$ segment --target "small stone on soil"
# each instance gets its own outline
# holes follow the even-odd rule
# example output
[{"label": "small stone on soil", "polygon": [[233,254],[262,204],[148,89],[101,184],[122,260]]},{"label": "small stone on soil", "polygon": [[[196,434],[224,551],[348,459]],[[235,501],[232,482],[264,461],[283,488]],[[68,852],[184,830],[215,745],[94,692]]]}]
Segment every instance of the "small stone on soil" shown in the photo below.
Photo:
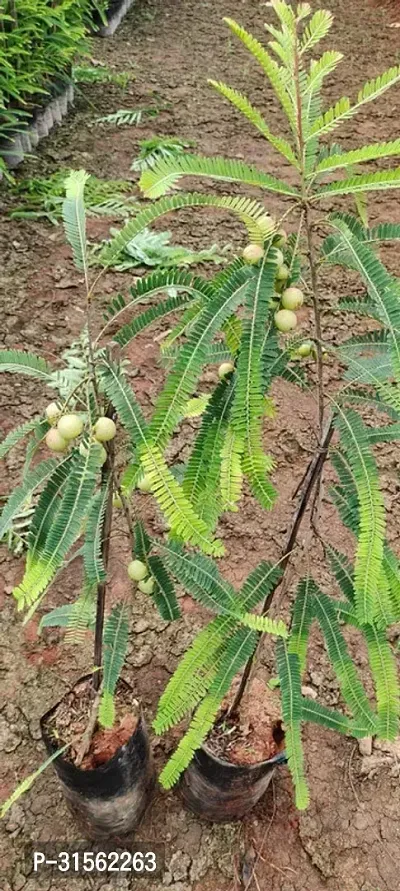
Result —
[{"label": "small stone on soil", "polygon": [[358,745],[360,754],[365,757],[368,757],[372,755],[372,736],[368,736],[358,740]]}]

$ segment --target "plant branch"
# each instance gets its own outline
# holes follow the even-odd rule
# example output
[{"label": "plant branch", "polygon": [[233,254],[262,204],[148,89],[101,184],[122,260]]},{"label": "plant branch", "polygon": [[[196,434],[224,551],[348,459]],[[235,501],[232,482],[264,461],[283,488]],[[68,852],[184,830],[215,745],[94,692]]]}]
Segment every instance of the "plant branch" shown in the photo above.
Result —
[{"label": "plant branch", "polygon": [[302,108],[300,85],[300,55],[298,37],[297,21],[296,24],[296,28],[294,54],[294,78],[296,101],[298,137],[300,161],[302,177],[302,190],[304,194],[304,138],[303,131]]},{"label": "plant branch", "polygon": [[97,721],[97,716],[100,703],[101,691],[99,687],[96,692],[90,711],[88,723],[80,745],[74,762],[77,767],[81,765],[84,758],[89,749]]},{"label": "plant branch", "polygon": [[304,208],[305,212],[305,226],[307,235],[308,247],[308,253],[310,268],[312,291],[312,297],[314,312],[314,317],[316,348],[317,355],[318,395],[319,433],[320,439],[322,442],[324,417],[324,398],[323,375],[323,359],[322,336],[321,313],[318,276],[313,237],[313,229],[310,217],[310,210],[307,203]]},{"label": "plant branch", "polygon": [[[113,475],[115,456],[115,449],[114,440],[105,444],[107,454],[107,458],[102,471],[102,485],[108,486],[108,492],[106,508],[104,519],[101,551],[104,568],[107,572],[109,557],[113,507]],[[106,590],[107,583],[106,581],[99,584],[97,590],[96,620],[95,627],[94,658],[93,688],[97,691],[100,689],[102,674],[103,635],[105,608]],[[109,405],[106,414],[107,417],[113,418],[115,413],[112,405]]]},{"label": "plant branch", "polygon": [[[286,546],[280,562],[283,571],[278,581],[266,597],[261,614],[267,615],[278,587],[283,583],[292,552],[295,546],[300,526],[306,510],[315,485],[318,483],[328,452],[334,429],[333,417],[331,418],[325,428],[320,445],[309,464],[304,480],[302,495],[291,526]],[[242,700],[259,647],[264,634],[260,632],[258,644],[246,664],[239,687],[228,713],[230,715],[234,714],[238,709]]]},{"label": "plant branch", "polygon": [[132,551],[134,547],[134,535],[128,501],[125,496],[122,489],[117,475],[114,469],[113,472],[114,489],[120,497],[124,516],[126,523],[129,538],[131,543]]}]

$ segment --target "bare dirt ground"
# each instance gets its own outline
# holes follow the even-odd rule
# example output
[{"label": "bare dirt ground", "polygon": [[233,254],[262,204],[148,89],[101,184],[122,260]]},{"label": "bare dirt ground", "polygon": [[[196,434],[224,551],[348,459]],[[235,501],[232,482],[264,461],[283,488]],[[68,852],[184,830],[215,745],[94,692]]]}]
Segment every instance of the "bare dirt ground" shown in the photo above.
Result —
[{"label": "bare dirt ground", "polygon": [[[241,825],[210,826],[183,811],[176,793],[158,792],[138,834],[142,840],[165,842],[167,870],[163,880],[147,886],[155,891],[232,891],[246,886],[246,865],[259,853],[252,891],[399,891],[400,796],[399,785],[400,746],[388,753],[377,748],[371,758],[361,758],[355,743],[309,726],[304,732],[312,803],[305,814],[295,812],[288,772],[282,768],[264,800]],[[255,0],[140,0],[111,41],[96,41],[93,55],[123,71],[134,64],[137,77],[124,94],[116,87],[84,89],[93,106],[78,98],[75,113],[40,148],[36,161],[25,164],[20,175],[51,172],[61,166],[86,167],[90,172],[114,178],[127,176],[139,140],[156,132],[196,140],[199,152],[244,158],[274,172],[277,162],[261,139],[205,85],[207,76],[222,79],[247,92],[265,112],[273,130],[280,126],[280,117],[255,63],[233,42],[221,20],[224,15],[233,16],[260,37],[268,8]],[[91,665],[90,648],[78,651],[65,647],[57,630],[37,637],[37,618],[22,629],[10,593],[22,567],[2,549],[0,653],[1,686],[0,719],[0,801],[43,759],[38,719]],[[81,324],[79,277],[73,269],[61,230],[45,224],[9,222],[9,201],[3,189],[3,215],[0,224],[2,341],[7,346],[40,348],[48,356],[58,356]],[[293,508],[292,496],[307,464],[315,439],[316,404],[311,396],[282,383],[274,388],[279,417],[268,426],[266,444],[278,463],[274,477],[280,496],[272,516],[263,514],[247,496],[240,515],[226,515],[220,524],[228,549],[221,568],[238,585],[261,558],[279,559]],[[8,814],[0,829],[1,891],[81,891],[112,888],[107,879],[51,877],[27,875],[22,862],[27,841],[62,840],[72,842],[77,835],[51,771]],[[354,94],[361,83],[399,61],[399,30],[389,27],[397,18],[363,0],[334,0],[335,23],[329,43],[347,56],[329,89],[330,98]],[[159,693],[203,619],[201,613],[188,597],[182,597],[183,619],[171,625],[161,622],[148,599],[138,594],[133,605],[132,635],[126,677],[143,701],[147,717],[151,719]],[[200,211],[168,222],[179,239],[192,247],[218,242],[243,245],[243,233],[229,218]],[[400,110],[400,91],[395,89],[343,131],[356,144],[390,138],[397,132]],[[1,386],[3,433],[45,405],[45,396],[31,384],[11,379]],[[137,367],[135,386],[144,407],[149,407],[163,375],[157,364],[158,344],[138,338],[129,356]],[[150,126],[104,130],[88,127],[94,116],[121,108],[155,103],[166,106]],[[307,682],[326,704],[340,704],[338,686],[325,657],[321,639],[315,631],[309,656]],[[392,448],[379,449],[394,546],[399,512],[398,462]],[[324,323],[327,339],[340,337],[346,323],[328,310],[338,295],[348,293],[342,273],[334,273],[324,284]],[[290,577],[290,588],[311,565],[321,582],[331,586],[327,573],[318,567],[322,554],[314,545],[311,551],[305,531]],[[127,542],[116,527],[112,560],[114,579],[111,598],[126,588]],[[47,608],[75,597],[80,583],[75,565],[49,595]],[[321,525],[342,550],[352,547],[328,502],[324,499]],[[396,194],[375,199],[372,220],[399,220]],[[355,634],[348,639],[362,676],[368,684],[367,658]],[[129,277],[109,274],[103,282],[101,297],[129,286]],[[173,737],[153,743],[157,762],[163,764],[175,741]],[[0,485],[5,493],[19,466],[18,455],[12,455]],[[105,224],[90,221],[91,238],[107,233]],[[266,678],[273,668],[271,653],[264,651],[262,671]],[[140,496],[155,531],[160,519],[154,518],[146,496]],[[327,364],[326,386],[335,387],[336,369]],[[384,252],[392,271],[398,271],[396,251]],[[123,877],[114,882],[118,888],[134,888],[134,882]],[[305,309],[301,322],[307,332],[310,316]],[[178,452],[185,440],[178,435],[174,447]],[[273,200],[267,207],[272,212],[280,210]]]}]

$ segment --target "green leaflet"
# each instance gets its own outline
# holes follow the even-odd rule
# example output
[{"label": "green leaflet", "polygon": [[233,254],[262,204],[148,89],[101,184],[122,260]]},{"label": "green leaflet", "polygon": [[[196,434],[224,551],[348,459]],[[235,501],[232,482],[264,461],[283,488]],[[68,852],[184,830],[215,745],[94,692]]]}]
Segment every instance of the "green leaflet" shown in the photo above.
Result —
[{"label": "green leaflet", "polygon": [[221,451],[223,440],[223,433],[225,424],[215,421],[207,432],[204,443],[203,460],[205,462],[208,454],[209,458],[208,472],[202,479],[202,485],[198,488],[198,492],[195,504],[195,510],[198,515],[205,523],[209,532],[214,531],[220,515],[222,511],[221,501],[219,497],[219,490],[221,463]]},{"label": "green leaflet", "polygon": [[47,383],[50,381],[53,370],[44,359],[26,351],[0,349],[0,372],[15,373],[38,379]]},{"label": "green leaflet", "polygon": [[186,405],[184,416],[186,418],[199,417],[203,415],[210,401],[210,394],[205,393],[196,397],[189,399]]},{"label": "green leaflet", "polygon": [[298,655],[300,675],[302,676],[306,666],[307,648],[310,629],[313,618],[313,596],[318,591],[312,577],[308,576],[301,580],[298,586],[292,612],[292,621],[288,646],[288,653]]},{"label": "green leaflet", "polygon": [[356,335],[348,339],[341,345],[341,349],[349,353],[353,352],[357,354],[357,351],[361,351],[363,349],[375,349],[384,351],[388,342],[388,333],[384,328],[369,332],[364,332],[360,335]]},{"label": "green leaflet", "polygon": [[346,195],[355,194],[359,192],[380,191],[400,188],[400,167],[395,169],[368,174],[361,174],[327,184],[319,188],[316,193],[313,200],[316,201],[333,194],[340,195]]},{"label": "green leaflet", "polygon": [[218,157],[205,157],[186,153],[175,157],[160,159],[154,165],[143,172],[140,181],[140,186],[146,197],[156,199],[165,194],[175,186],[183,176],[199,176],[221,181],[239,183],[254,186],[284,195],[294,196],[298,194],[297,190],[283,181],[261,171],[240,161]]},{"label": "green leaflet", "polygon": [[337,351],[339,359],[347,364],[348,368],[344,375],[346,380],[355,380],[357,384],[371,384],[381,386],[394,377],[392,357],[393,353],[387,331],[382,330],[366,334],[362,337],[353,338],[342,344]]},{"label": "green leaflet", "polygon": [[127,430],[135,447],[146,444],[147,440],[147,425],[139,405],[131,388],[122,372],[114,363],[104,360],[104,364],[100,369],[100,380],[102,387],[117,411],[120,421]]},{"label": "green leaflet", "polygon": [[352,565],[346,556],[330,545],[327,545],[327,554],[331,567],[332,571],[341,590],[344,595],[350,603],[354,603],[354,571]]},{"label": "green leaflet", "polygon": [[103,313],[105,320],[116,319],[123,314],[139,305],[146,300],[173,289],[177,292],[182,291],[188,294],[193,298],[209,299],[214,292],[213,283],[191,273],[180,269],[155,270],[139,279],[129,290],[131,299],[126,300],[121,293],[113,297]]},{"label": "green leaflet", "polygon": [[303,721],[310,721],[342,734],[351,736],[355,735],[353,726],[351,720],[341,713],[325,706],[308,697],[303,697],[302,702],[302,717]]},{"label": "green leaflet", "polygon": [[156,320],[167,316],[186,306],[191,302],[192,298],[184,294],[178,295],[170,297],[149,308],[139,315],[133,321],[126,324],[113,336],[113,340],[117,342],[123,348],[142,331],[150,325]]},{"label": "green leaflet", "polygon": [[383,565],[388,587],[388,595],[390,599],[393,617],[393,621],[396,622],[400,620],[400,575],[399,562],[397,557],[385,542],[384,547]]},{"label": "green leaflet", "polygon": [[[181,318],[166,337],[161,344],[160,349],[164,364],[169,362],[169,360],[174,360],[178,356],[179,350],[179,344],[176,342],[189,331],[192,324],[199,315],[203,306],[206,301],[196,300],[184,311]],[[208,351],[208,355],[213,345],[211,344]],[[215,288],[212,292],[215,293]]]},{"label": "green leaflet", "polygon": [[13,805],[24,794],[30,789],[36,780],[47,767],[58,757],[65,752],[69,745],[64,745],[55,752],[41,764],[39,768],[23,780],[13,792],[9,798],[3,803],[0,809],[0,819],[2,819]]},{"label": "green leaflet", "polygon": [[386,71],[381,75],[365,84],[358,94],[356,103],[352,107],[348,97],[343,97],[339,100],[316,120],[310,134],[310,138],[315,135],[320,136],[329,132],[336,128],[341,122],[349,118],[355,114],[367,103],[373,100],[382,94],[400,79],[400,67],[394,66]]},{"label": "green leaflet", "polygon": [[222,557],[224,551],[223,543],[218,539],[209,540],[208,535],[208,528],[206,523],[198,516],[185,496],[182,489],[167,466],[160,451],[155,446],[147,445],[140,449],[141,462],[145,473],[149,478],[152,493],[158,502],[161,509],[171,526],[171,532],[181,540],[197,545],[203,552]]},{"label": "green leaflet", "polygon": [[302,36],[300,49],[301,55],[308,52],[328,34],[333,22],[333,16],[330,11],[322,9],[317,9],[314,13],[305,28]]},{"label": "green leaflet", "polygon": [[192,760],[196,750],[201,746],[214,724],[223,696],[216,694],[212,695],[209,692],[197,709],[194,717],[191,722],[189,729],[181,740],[177,748],[163,769],[159,777],[159,781],[163,788],[167,790],[171,788],[178,780],[180,776],[189,765]]},{"label": "green leaflet", "polygon": [[238,614],[238,601],[236,592],[232,585],[222,578],[214,561],[202,554],[192,553],[187,553],[178,542],[167,541],[159,544],[165,563],[170,571],[181,584],[199,601],[216,612],[227,615]]},{"label": "green leaflet", "polygon": [[253,492],[264,508],[268,509],[272,506],[275,495],[275,490],[265,475],[273,468],[272,460],[264,454],[262,446],[262,433],[264,409],[264,394],[262,364],[262,354],[265,330],[270,304],[273,298],[276,269],[276,249],[270,249],[265,255],[257,273],[249,284],[246,299],[246,313],[243,323],[243,330],[237,368],[235,395],[232,408],[232,426],[238,437],[244,442],[244,454],[242,464],[243,472],[248,476]]},{"label": "green leaflet", "polygon": [[339,620],[360,630],[360,626],[355,611],[355,607],[342,599],[337,599],[331,598],[331,602],[337,614]]},{"label": "green leaflet", "polygon": [[221,455],[232,399],[233,391],[231,383],[225,380],[220,382],[207,402],[201,426],[195,441],[186,467],[182,486],[184,493],[195,509],[198,514],[207,524],[208,528],[213,529],[222,509],[218,495],[222,462]]},{"label": "green leaflet", "polygon": [[239,627],[229,642],[219,667],[211,684],[207,695],[198,708],[188,730],[160,775],[160,781],[163,787],[167,789],[172,787],[193,758],[194,753],[202,744],[213,724],[224,697],[229,690],[233,679],[237,673],[254,651],[258,638],[256,632]]},{"label": "green leaflet", "polygon": [[288,162],[298,169],[300,169],[300,164],[294,152],[292,147],[284,138],[275,136],[271,131],[258,109],[254,107],[244,95],[224,83],[209,80],[208,83],[216,89],[219,93],[236,107],[259,131],[276,150],[285,157]]},{"label": "green leaflet", "polygon": [[252,35],[230,18],[224,18],[224,21],[232,31],[243,43],[263,69],[288,119],[293,131],[296,132],[295,113],[295,108],[293,100],[287,86],[287,82],[282,71],[277,63],[263,46]]},{"label": "green leaflet", "polygon": [[31,434],[26,445],[25,458],[23,472],[23,479],[31,466],[34,458],[38,451],[40,445],[42,445],[45,435],[49,429],[49,425],[46,419],[36,425]]},{"label": "green leaflet", "polygon": [[[174,533],[185,541],[194,543],[207,553],[219,555],[223,552],[222,545],[218,540],[210,541],[207,535],[207,526],[197,515],[188,501],[179,485],[168,468],[162,455],[150,439],[150,433],[134,395],[122,372],[111,363],[105,361],[101,373],[102,385],[110,400],[115,407],[122,423],[128,431],[138,452],[144,472],[149,475],[152,493],[158,502]],[[133,477],[136,479],[136,469]]]},{"label": "green leaflet", "polygon": [[396,615],[398,615],[398,605],[397,612],[393,609],[394,605],[391,596],[391,591],[386,570],[386,560],[384,555],[382,562],[382,566],[377,587],[377,603],[376,614],[374,624],[381,629],[386,629],[396,621]]},{"label": "green leaflet", "polygon": [[282,349],[279,344],[277,335],[277,331],[272,322],[265,328],[262,346],[262,385],[263,391],[268,391],[273,379],[278,376],[283,376],[291,355],[291,349]]},{"label": "green leaflet", "polygon": [[[207,627],[200,632],[180,663],[160,700],[154,728],[157,733],[161,733],[181,720],[185,713],[191,711],[205,696],[220,664],[232,636],[242,619],[224,615],[212,620]],[[190,557],[182,551],[182,565],[177,576],[187,589],[197,597],[197,585],[207,594],[212,593],[224,604],[229,604],[230,595],[235,595],[241,611],[250,610],[267,597],[280,578],[281,572],[280,568],[262,561],[250,574],[239,592],[235,592],[229,584],[221,579],[214,564],[206,564],[205,560],[191,562]],[[173,553],[180,550],[173,545]],[[211,607],[216,608],[211,600]]]},{"label": "green leaflet", "polygon": [[104,727],[109,728],[113,726],[115,719],[114,694],[125,661],[128,643],[129,627],[129,612],[127,604],[117,604],[112,610],[105,624],[103,638],[104,655],[103,660],[103,677],[102,694],[98,716],[100,724]]},{"label": "green leaflet", "polygon": [[260,601],[264,600],[277,585],[282,573],[281,568],[266,561],[261,561],[255,569],[251,572],[238,593],[240,604],[242,609],[249,610],[255,607]]},{"label": "green leaflet", "polygon": [[[339,211],[335,211],[329,216],[333,220],[339,220],[346,225],[356,239],[361,242],[367,240],[368,234],[368,230],[357,215],[347,212]],[[329,152],[329,157],[336,153],[340,153],[338,148],[334,144]]]},{"label": "green leaflet", "polygon": [[225,320],[244,301],[249,285],[249,270],[242,266],[225,280],[215,295],[203,308],[190,331],[186,342],[182,347],[172,370],[168,376],[163,390],[157,399],[152,419],[149,428],[149,436],[157,446],[164,448],[182,416],[187,400],[194,392],[201,372],[207,358],[208,347]]},{"label": "green leaflet", "polygon": [[226,344],[230,353],[229,358],[235,357],[239,351],[242,334],[242,321],[237,315],[233,314],[226,321],[223,326],[223,330]]},{"label": "green leaflet", "polygon": [[201,554],[187,554],[181,546],[175,542],[158,543],[164,555],[165,562],[172,573],[177,579],[192,595],[206,606],[220,613],[233,616],[239,621],[251,609],[264,599],[279,579],[281,574],[280,568],[263,561],[249,575],[241,590],[237,592],[229,582],[222,578],[214,561]]},{"label": "green leaflet", "polygon": [[285,744],[289,767],[295,788],[296,806],[301,810],[308,808],[309,794],[304,773],[304,761],[301,737],[302,703],[300,669],[298,655],[289,652],[284,641],[280,638],[277,642],[277,665],[280,682],[282,713],[285,732]]},{"label": "green leaflet", "polygon": [[346,404],[356,404],[368,407],[374,407],[378,412],[385,413],[394,420],[398,420],[399,414],[393,407],[385,402],[380,394],[372,392],[368,392],[367,390],[355,387],[352,387],[346,391]]},{"label": "green leaflet", "polygon": [[44,627],[60,627],[66,629],[66,634],[65,641],[70,644],[75,643],[82,643],[82,640],[87,630],[94,630],[95,620],[95,590],[93,586],[86,585],[82,593],[74,603],[65,604],[52,610],[41,618],[39,625],[38,633],[40,634]]},{"label": "green leaflet", "polygon": [[243,222],[247,229],[251,239],[258,243],[262,243],[263,235],[256,221],[266,213],[263,204],[250,198],[239,196],[216,196],[199,193],[189,193],[172,196],[164,197],[147,207],[132,220],[128,221],[116,237],[107,243],[99,256],[99,261],[106,266],[111,266],[129,242],[152,222],[167,213],[186,207],[205,207],[209,206],[229,210]]},{"label": "green leaflet", "polygon": [[367,240],[371,242],[378,241],[383,241],[400,240],[400,225],[395,223],[381,223],[369,230],[367,234]]},{"label": "green leaflet", "polygon": [[331,155],[319,162],[314,172],[318,173],[331,171],[340,168],[344,168],[356,163],[363,163],[368,161],[400,154],[400,138],[393,141],[368,145],[358,149]]},{"label": "green leaflet", "polygon": [[[206,447],[209,430],[214,426],[218,428],[218,432],[223,430],[223,425],[229,413],[232,396],[232,388],[229,381],[225,380],[219,383],[212,394],[200,397],[203,416],[200,428],[195,440],[185,471],[182,487],[189,500],[195,505],[200,493],[205,487],[207,482],[205,478],[208,470],[210,454],[210,449]],[[191,404],[197,400],[190,400]]]},{"label": "green leaflet", "polygon": [[74,607],[74,604],[63,604],[62,606],[54,608],[54,609],[47,613],[41,618],[38,629],[38,634],[40,634],[44,627],[67,627],[70,619],[71,613]]},{"label": "green leaflet", "polygon": [[371,347],[371,356],[365,357],[347,353],[347,351],[343,351],[343,359],[341,356],[341,350],[338,350],[339,358],[346,363],[348,367],[344,375],[344,380],[354,382],[358,385],[363,384],[377,386],[378,384],[385,385],[385,382],[393,377],[393,368],[388,345],[379,350],[375,350]]},{"label": "green leaflet", "polygon": [[85,185],[90,176],[83,170],[71,171],[65,182],[66,196],[62,207],[65,235],[72,249],[76,267],[84,272],[87,281],[87,269],[88,263],[87,256],[86,233],[86,221],[85,214],[84,193]]},{"label": "green leaflet", "polygon": [[269,480],[267,476],[272,470],[274,466],[273,460],[252,442],[251,451],[246,449],[242,462],[243,473],[248,476],[253,494],[262,506],[267,510],[271,510],[274,504],[277,494],[276,490],[273,485]]},{"label": "green leaflet", "polygon": [[396,423],[394,424],[375,428],[375,427],[368,429],[368,437],[369,441],[372,445],[378,442],[398,442],[400,439],[400,423]]},{"label": "green leaflet", "polygon": [[31,497],[36,489],[42,484],[46,482],[57,465],[56,459],[48,459],[38,465],[26,475],[23,483],[16,488],[10,496],[0,516],[0,541],[10,528],[14,517]]},{"label": "green leaflet", "polygon": [[282,620],[275,620],[271,619],[267,616],[254,614],[255,613],[246,613],[240,619],[241,623],[248,627],[261,633],[266,633],[284,638],[288,638],[288,630],[285,624]]},{"label": "green leaflet", "polygon": [[232,511],[236,512],[238,509],[237,504],[241,498],[243,477],[242,468],[242,454],[244,449],[244,445],[243,441],[230,426],[226,432],[221,452],[221,474],[220,479],[222,502],[221,511]]},{"label": "green leaflet", "polygon": [[134,557],[144,562],[147,562],[147,557],[151,549],[151,542],[142,521],[141,520],[137,520],[134,527],[134,536],[135,544]]},{"label": "green leaflet", "polygon": [[[392,355],[395,378],[400,378],[400,310],[398,285],[389,274],[377,258],[370,247],[354,238],[348,229],[347,225],[340,220],[335,220],[335,227],[340,230],[341,237],[346,249],[351,256],[353,265],[357,270],[365,282],[369,295],[375,304],[381,320],[388,330],[392,347]],[[378,379],[378,388],[380,383]]]},{"label": "green leaflet", "polygon": [[121,478],[121,490],[124,496],[127,498],[131,497],[132,493],[136,486],[138,481],[142,475],[142,471],[136,459],[133,459],[127,466],[123,472]]},{"label": "green leaflet", "polygon": [[191,712],[206,695],[212,680],[215,676],[220,656],[223,652],[236,626],[235,619],[218,616],[197,634],[192,644],[184,655],[161,697],[158,704],[157,714],[152,726],[156,734],[162,734],[181,720],[187,713]]},{"label": "green leaflet", "polygon": [[[0,443],[0,459],[4,458],[9,451],[14,447],[26,436],[31,432],[41,429],[43,425],[43,420],[39,418],[35,418],[35,419],[27,421],[10,431],[4,439]],[[49,428],[49,424],[45,424],[45,431]]]},{"label": "green leaflet", "polygon": [[373,626],[365,626],[363,630],[366,640],[370,665],[376,688],[378,720],[377,725],[377,732],[380,739],[389,740],[395,740],[399,732],[400,700],[400,693],[396,661],[394,654],[386,638],[385,632]]},{"label": "green leaflet", "polygon": [[363,735],[368,735],[376,732],[376,717],[372,711],[352,660],[349,656],[345,640],[340,630],[335,608],[329,598],[318,588],[318,596],[314,596],[314,612],[320,623],[330,660],[338,678],[344,698],[352,712],[355,719],[363,729]]},{"label": "green leaflet", "polygon": [[94,497],[88,513],[84,544],[83,549],[83,558],[86,577],[89,583],[99,584],[105,581],[107,576],[104,565],[101,553],[104,527],[104,520],[109,492],[109,486],[105,485]]},{"label": "green leaflet", "polygon": [[87,630],[94,631],[95,627],[96,613],[96,604],[97,586],[89,583],[85,580],[82,592],[77,600],[71,606],[71,611],[68,619],[65,640],[66,644],[82,644]]},{"label": "green leaflet", "polygon": [[313,97],[318,95],[324,80],[331,72],[335,70],[338,64],[344,56],[340,52],[332,51],[325,51],[318,60],[313,60],[311,64],[305,87],[303,91],[303,101],[308,100],[307,119],[314,124],[313,115],[310,117],[310,108]]},{"label": "green leaflet", "polygon": [[332,464],[339,478],[341,485],[336,485],[331,488],[331,492],[332,498],[345,525],[358,537],[359,529],[359,505],[357,491],[353,474],[347,460],[345,453],[338,450],[332,449],[331,456]]},{"label": "green leaflet", "polygon": [[[376,600],[376,614],[375,623],[380,627],[384,628],[396,621],[400,614],[400,578],[398,561],[385,541],[383,549],[382,567],[380,571],[375,594]],[[332,487],[331,496],[344,524],[357,536],[359,531],[359,517],[357,497],[353,477],[349,472],[338,452],[333,452],[331,458],[333,464],[343,484],[343,488],[337,487]],[[354,590],[352,600],[354,602]]]},{"label": "green leaflet", "polygon": [[163,619],[170,622],[179,618],[181,614],[173,583],[161,559],[156,555],[147,557],[147,562],[150,572],[156,583],[152,596]]},{"label": "green leaflet", "polygon": [[66,483],[61,503],[40,550],[36,549],[34,556],[28,561],[25,573],[21,582],[13,591],[20,609],[33,603],[47,587],[62,564],[66,555],[79,536],[82,522],[92,497],[101,460],[100,446],[94,442],[89,447],[85,456],[77,456],[73,464]]},{"label": "green leaflet", "polygon": [[55,467],[48,480],[39,498],[31,521],[27,559],[27,569],[31,564],[40,554],[43,548],[48,534],[53,524],[60,507],[61,501],[61,494],[76,457],[69,455],[59,463]]},{"label": "green leaflet", "polygon": [[355,600],[358,618],[361,624],[373,622],[377,612],[377,588],[380,578],[382,564],[385,527],[385,514],[383,498],[379,485],[378,471],[369,444],[365,428],[359,416],[351,409],[340,411],[337,422],[356,486],[359,506],[359,521],[358,542],[354,572],[355,590]]}]

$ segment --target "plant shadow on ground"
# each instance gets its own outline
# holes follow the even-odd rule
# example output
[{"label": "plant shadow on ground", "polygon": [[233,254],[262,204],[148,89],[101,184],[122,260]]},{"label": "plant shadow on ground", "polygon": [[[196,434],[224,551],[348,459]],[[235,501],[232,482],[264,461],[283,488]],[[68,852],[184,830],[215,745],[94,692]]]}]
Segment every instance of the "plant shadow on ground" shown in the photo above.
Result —
[{"label": "plant shadow on ground", "polygon": [[[312,804],[300,817],[294,809],[291,782],[283,768],[269,793],[249,818],[239,825],[209,826],[183,811],[176,793],[157,792],[138,837],[166,843],[168,870],[163,883],[148,884],[155,891],[169,886],[172,891],[231,891],[240,887],[238,877],[251,876],[252,851],[262,854],[255,865],[258,886],[276,891],[338,891],[398,891],[399,796],[398,775],[400,756],[377,750],[372,759],[361,759],[353,743],[316,728],[306,728],[306,743]],[[92,86],[86,91],[96,111],[79,98],[74,116],[41,145],[37,161],[24,164],[23,175],[45,174],[63,166],[85,167],[98,176],[127,177],[140,140],[156,132],[196,141],[200,152],[245,157],[271,170],[276,162],[263,141],[246,128],[234,111],[206,88],[207,75],[232,81],[239,90],[247,82],[250,64],[245,54],[230,42],[221,17],[232,14],[259,37],[264,9],[251,2],[185,2],[149,0],[134,7],[112,41],[96,41],[93,55],[124,70],[135,60],[138,75],[123,94],[113,85]],[[6,798],[23,772],[33,770],[42,757],[38,718],[88,668],[74,651],[59,647],[59,632],[51,629],[38,639],[36,621],[21,631],[9,593],[22,568],[2,550],[0,657],[2,696],[0,718],[0,799]],[[4,194],[4,215],[0,226],[3,341],[6,346],[41,348],[50,355],[59,355],[69,338],[81,326],[79,274],[74,271],[60,227],[7,220],[8,200]],[[243,517],[223,517],[228,547],[222,570],[238,585],[261,558],[278,559],[293,510],[292,496],[308,462],[316,425],[316,405],[311,397],[280,381],[273,390],[279,411],[268,438],[268,448],[277,460],[276,480],[280,495],[272,520],[246,498]],[[107,886],[105,879],[36,877],[22,874],[25,841],[77,838],[52,774],[47,773],[29,795],[14,807],[0,830],[1,890],[8,891],[47,889],[76,891]],[[330,88],[333,97],[348,93],[398,58],[398,35],[386,13],[361,0],[336,0],[332,43],[347,56]],[[156,644],[164,623],[140,593],[133,607],[133,636],[126,674],[152,716],[158,695],[202,620],[202,614],[190,598],[182,597],[183,619],[163,630],[164,649]],[[170,225],[180,243],[199,248],[207,239],[242,244],[242,232],[230,219],[200,210],[197,216],[184,212]],[[157,363],[158,345],[138,337],[129,355],[138,372],[134,383],[143,405],[149,405],[162,379]],[[391,137],[399,117],[399,90],[387,94],[378,108],[358,117],[358,144]],[[8,430],[46,402],[34,386],[14,380],[3,387],[1,397]],[[145,121],[140,128],[87,128],[89,120],[120,107],[148,106],[155,100],[166,106],[155,120]],[[314,633],[308,668],[308,682],[328,706],[339,703],[339,690],[325,659],[321,639]],[[385,496],[395,527],[399,510],[396,456],[390,445],[379,447],[379,462],[384,474]],[[342,273],[336,269],[324,283],[324,321],[328,337],[340,337],[341,317],[330,315],[330,306],[343,289]],[[115,579],[112,595],[116,601],[125,587],[128,542],[117,530],[112,557]],[[264,90],[264,79],[254,65],[252,94],[272,124],[278,113]],[[305,540],[289,582],[293,588],[300,574],[318,564],[319,551],[309,551]],[[331,540],[345,551],[348,543],[331,507],[324,503],[322,521],[332,529]],[[384,196],[373,202],[376,219],[396,220],[397,197]],[[63,592],[53,588],[48,607],[76,596],[76,581],[72,569],[63,581]],[[128,277],[109,274],[103,281],[103,296],[127,287]],[[368,677],[366,655],[350,634],[349,643],[362,674]],[[89,233],[92,240],[106,235],[109,221],[89,220]],[[172,735],[154,748],[160,766],[176,742]],[[163,528],[143,497],[144,510],[156,533]],[[273,667],[272,652],[262,654],[266,678]],[[395,272],[397,253],[385,249],[385,259]],[[328,364],[325,383],[335,385],[336,368]],[[184,431],[173,442],[174,455],[185,446]],[[7,459],[8,474],[13,475],[19,456]],[[307,309],[299,315],[306,334],[309,323]],[[130,888],[129,879],[118,879],[117,887]],[[327,584],[328,577],[316,572],[317,581]]]}]

